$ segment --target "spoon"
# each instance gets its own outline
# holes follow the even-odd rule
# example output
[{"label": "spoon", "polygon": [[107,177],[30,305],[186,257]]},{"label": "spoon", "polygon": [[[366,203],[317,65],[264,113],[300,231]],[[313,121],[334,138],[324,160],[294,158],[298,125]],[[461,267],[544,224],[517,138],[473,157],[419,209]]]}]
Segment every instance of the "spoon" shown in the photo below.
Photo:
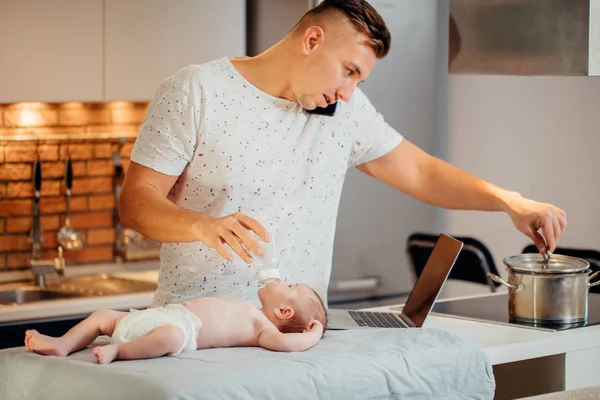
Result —
[{"label": "spoon", "polygon": [[65,224],[60,229],[57,235],[58,243],[64,248],[68,250],[77,250],[81,248],[83,244],[79,233],[71,227],[70,220],[70,202],[72,191],[72,185],[73,175],[71,159],[68,157],[66,162],[65,173],[65,181],[66,213]]},{"label": "spoon", "polygon": [[548,263],[550,262],[550,259],[552,255],[551,251],[547,248],[545,253],[543,255],[543,267],[546,268],[548,267]]}]

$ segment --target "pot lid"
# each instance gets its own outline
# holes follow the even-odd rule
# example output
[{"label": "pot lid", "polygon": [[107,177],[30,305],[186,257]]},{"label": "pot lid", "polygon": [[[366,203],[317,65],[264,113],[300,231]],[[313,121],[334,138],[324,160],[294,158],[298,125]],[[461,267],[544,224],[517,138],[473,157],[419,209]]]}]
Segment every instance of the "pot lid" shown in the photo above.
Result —
[{"label": "pot lid", "polygon": [[590,265],[588,261],[578,258],[555,254],[552,255],[547,263],[544,262],[544,257],[540,254],[529,253],[506,257],[504,262],[510,270],[518,272],[531,273],[556,274],[583,272],[588,269]]}]

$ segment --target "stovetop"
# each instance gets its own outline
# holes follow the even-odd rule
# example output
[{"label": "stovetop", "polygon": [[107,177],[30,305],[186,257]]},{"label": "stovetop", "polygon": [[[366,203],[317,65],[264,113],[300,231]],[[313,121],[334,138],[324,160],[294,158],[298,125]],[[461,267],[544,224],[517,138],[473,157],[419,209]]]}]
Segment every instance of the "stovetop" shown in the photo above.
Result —
[{"label": "stovetop", "polygon": [[512,326],[516,326],[533,329],[549,331],[555,331],[573,329],[600,324],[600,294],[590,293],[588,297],[588,317],[587,322],[578,324],[562,325],[536,325],[529,323],[513,321],[509,319],[508,302],[508,292],[491,296],[445,301],[441,300],[435,303],[431,313],[467,319]]}]

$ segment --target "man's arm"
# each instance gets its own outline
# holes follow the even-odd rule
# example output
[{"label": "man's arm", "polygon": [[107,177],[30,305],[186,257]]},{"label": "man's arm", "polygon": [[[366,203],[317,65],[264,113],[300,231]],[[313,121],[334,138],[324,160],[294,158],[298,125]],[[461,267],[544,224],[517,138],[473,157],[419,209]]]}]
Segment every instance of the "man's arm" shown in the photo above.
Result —
[{"label": "man's arm", "polygon": [[273,351],[292,352],[304,351],[314,346],[320,339],[323,333],[323,328],[321,323],[317,321],[311,321],[307,330],[301,333],[283,333],[273,326],[268,327],[259,332],[258,341],[259,346]]},{"label": "man's arm", "polygon": [[[198,231],[203,221],[203,215],[177,206],[167,199],[168,194],[178,177],[160,173],[131,161],[130,167],[125,178],[121,192],[119,204],[119,216],[122,223],[133,228],[148,238],[161,242],[189,242],[199,240]],[[182,227],[189,227],[189,229],[182,229]]]},{"label": "man's arm", "polygon": [[223,244],[226,243],[247,262],[251,262],[251,255],[241,246],[240,241],[249,249],[260,255],[259,244],[247,230],[253,229],[263,240],[268,241],[268,233],[259,222],[241,213],[237,213],[221,218],[216,218],[177,206],[167,199],[167,195],[179,177],[162,174],[132,161],[123,184],[118,208],[121,221],[124,225],[129,226],[148,238],[161,242],[185,242],[200,241],[208,246],[217,250],[225,258],[233,262],[233,257]]},{"label": "man's arm", "polygon": [[[410,142],[404,139],[394,150],[379,158],[357,166],[359,170],[388,184],[417,199],[439,207],[450,209],[498,211],[504,211],[510,216],[517,229],[531,238],[540,252],[546,252],[546,245],[550,251],[554,251],[558,239],[566,226],[566,212],[550,204],[537,202],[524,198],[517,192],[506,190],[476,177],[440,159],[427,154]],[[544,238],[539,234],[538,229],[542,230]]]}]

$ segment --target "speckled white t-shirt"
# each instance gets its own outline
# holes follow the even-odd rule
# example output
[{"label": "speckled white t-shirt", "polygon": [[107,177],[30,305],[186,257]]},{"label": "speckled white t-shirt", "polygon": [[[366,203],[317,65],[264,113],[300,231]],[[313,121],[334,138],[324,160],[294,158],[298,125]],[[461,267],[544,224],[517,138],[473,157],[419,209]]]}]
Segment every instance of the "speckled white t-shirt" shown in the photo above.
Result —
[{"label": "speckled white t-shirt", "polygon": [[[240,211],[260,221],[270,231],[279,252],[281,276],[289,282],[303,282],[315,289],[325,300],[331,271],[335,225],[341,191],[347,169],[387,154],[401,142],[402,136],[387,124],[362,92],[357,88],[348,103],[339,102],[334,117],[309,115],[297,103],[269,95],[251,84],[239,74],[227,57],[203,64],[188,66],[162,83],[150,104],[130,160],[162,173],[179,177],[168,198],[181,207],[213,216],[224,216]],[[258,304],[258,282],[254,268],[237,257],[234,262],[226,262],[215,249],[210,249],[200,242],[186,243],[164,243],[161,248],[159,282],[152,306],[176,303],[203,296],[236,297]]]}]

